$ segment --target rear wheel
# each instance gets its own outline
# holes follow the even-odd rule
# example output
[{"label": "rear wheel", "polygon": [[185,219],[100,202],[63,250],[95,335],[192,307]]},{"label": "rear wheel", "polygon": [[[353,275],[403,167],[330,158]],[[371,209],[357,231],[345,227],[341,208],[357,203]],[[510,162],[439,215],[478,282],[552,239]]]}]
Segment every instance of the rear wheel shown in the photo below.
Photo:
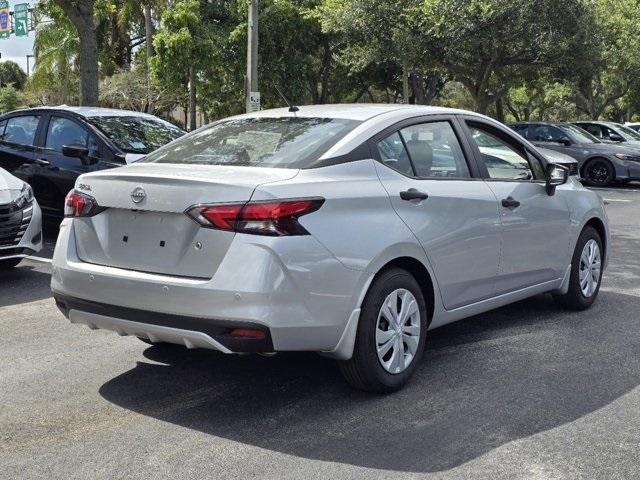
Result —
[{"label": "rear wheel", "polygon": [[583,310],[589,308],[598,296],[602,275],[602,266],[603,250],[601,237],[593,227],[587,226],[582,232],[577,243],[572,260],[570,280],[568,292],[563,295],[555,295],[554,299],[563,307],[573,310]]},{"label": "rear wheel", "polygon": [[22,258],[12,258],[14,259],[0,260],[0,270],[12,268],[16,266],[21,262]]},{"label": "rear wheel", "polygon": [[352,359],[340,363],[340,368],[347,381],[356,388],[374,393],[388,393],[398,390],[408,381],[423,354],[427,327],[427,317],[425,301],[419,285],[414,277],[405,270],[394,268],[384,272],[374,281],[363,302]]},{"label": "rear wheel", "polygon": [[596,158],[588,161],[583,170],[583,176],[585,183],[591,186],[604,187],[611,185],[615,179],[615,172],[612,164],[608,160],[601,158]]}]

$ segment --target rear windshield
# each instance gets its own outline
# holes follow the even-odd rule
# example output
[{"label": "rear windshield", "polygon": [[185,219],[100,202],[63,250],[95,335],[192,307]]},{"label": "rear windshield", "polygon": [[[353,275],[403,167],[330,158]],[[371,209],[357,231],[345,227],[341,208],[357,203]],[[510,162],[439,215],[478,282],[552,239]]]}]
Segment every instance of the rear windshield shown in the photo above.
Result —
[{"label": "rear windshield", "polygon": [[135,153],[146,154],[185,134],[185,132],[169,123],[159,119],[130,116],[98,116],[87,119],[105,134],[118,148],[127,153]]},{"label": "rear windshield", "polygon": [[361,122],[351,120],[327,118],[306,118],[289,117],[285,118],[245,118],[222,121],[195,131],[147,156],[143,162],[163,163],[221,165],[291,168],[304,168],[312,166],[326,151]]}]

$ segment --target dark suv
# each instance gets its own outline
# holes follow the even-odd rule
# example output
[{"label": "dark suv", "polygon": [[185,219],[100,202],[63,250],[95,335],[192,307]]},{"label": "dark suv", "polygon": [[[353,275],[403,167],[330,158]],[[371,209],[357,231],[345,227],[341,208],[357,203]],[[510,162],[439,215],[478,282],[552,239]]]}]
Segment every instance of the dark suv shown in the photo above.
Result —
[{"label": "dark suv", "polygon": [[586,183],[592,186],[608,186],[617,181],[640,180],[640,147],[629,144],[614,144],[602,142],[586,131],[570,123],[560,122],[518,122],[509,126],[522,136],[538,146],[558,151],[577,159],[581,176]]},{"label": "dark suv", "polygon": [[137,160],[146,154],[183,135],[183,131],[171,124],[152,115],[137,112],[91,107],[72,107],[63,106],[26,109],[11,112],[0,116],[0,166],[30,184],[45,216],[56,221],[63,217],[65,195],[74,187],[76,178],[82,173],[121,166]]}]

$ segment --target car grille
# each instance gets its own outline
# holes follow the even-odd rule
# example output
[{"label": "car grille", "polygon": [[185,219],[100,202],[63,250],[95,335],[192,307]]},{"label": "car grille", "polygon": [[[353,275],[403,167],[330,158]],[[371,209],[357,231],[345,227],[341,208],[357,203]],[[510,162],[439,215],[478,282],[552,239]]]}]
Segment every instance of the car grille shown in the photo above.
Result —
[{"label": "car grille", "polygon": [[29,225],[33,211],[33,205],[31,204],[22,209],[13,203],[9,204],[0,205],[0,247],[15,246],[20,242]]}]

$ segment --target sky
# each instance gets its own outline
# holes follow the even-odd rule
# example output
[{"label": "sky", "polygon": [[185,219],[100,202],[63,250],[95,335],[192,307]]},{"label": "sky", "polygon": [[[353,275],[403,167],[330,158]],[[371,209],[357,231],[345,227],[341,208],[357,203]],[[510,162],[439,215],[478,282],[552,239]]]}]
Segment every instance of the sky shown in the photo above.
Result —
[{"label": "sky", "polygon": [[[26,72],[26,54],[32,54],[33,43],[35,36],[35,32],[30,31],[27,37],[17,37],[13,34],[8,38],[0,39],[0,47],[1,61],[10,60],[17,62]],[[37,2],[34,0],[8,0],[11,11],[16,3],[29,3],[32,8]],[[33,68],[34,60],[33,57],[30,61],[31,69]]]}]

